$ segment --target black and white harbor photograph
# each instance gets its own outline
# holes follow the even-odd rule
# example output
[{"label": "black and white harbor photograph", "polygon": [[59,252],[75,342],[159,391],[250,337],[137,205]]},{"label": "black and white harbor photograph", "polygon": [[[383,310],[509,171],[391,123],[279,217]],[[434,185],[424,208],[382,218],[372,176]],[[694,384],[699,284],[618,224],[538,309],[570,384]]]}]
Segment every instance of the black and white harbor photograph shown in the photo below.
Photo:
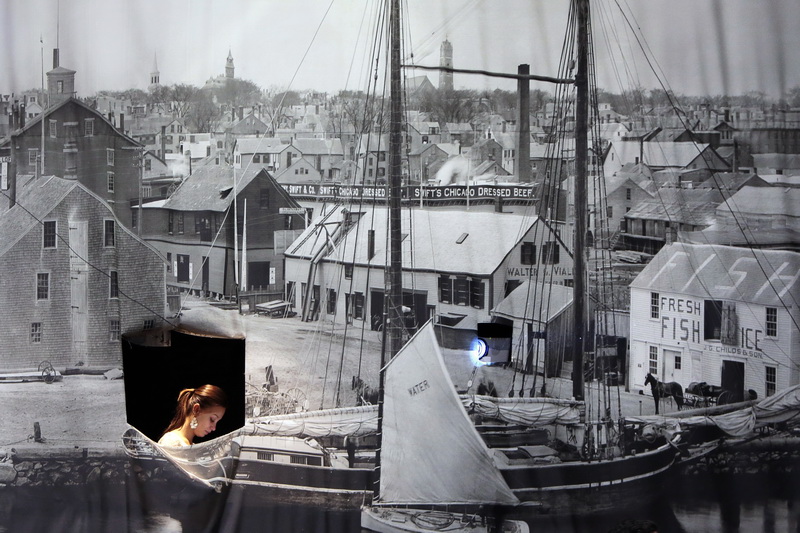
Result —
[{"label": "black and white harbor photograph", "polygon": [[800,4],[792,0],[50,0],[2,0],[0,71],[0,355],[0,533],[350,533],[775,533],[800,531],[800,65]]}]

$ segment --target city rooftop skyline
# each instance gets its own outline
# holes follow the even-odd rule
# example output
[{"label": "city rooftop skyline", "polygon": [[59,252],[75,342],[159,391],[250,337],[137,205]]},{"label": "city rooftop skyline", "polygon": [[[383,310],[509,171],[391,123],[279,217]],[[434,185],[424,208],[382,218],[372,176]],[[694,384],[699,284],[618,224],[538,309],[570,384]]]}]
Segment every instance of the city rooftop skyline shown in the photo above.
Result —
[{"label": "city rooftop skyline", "polygon": [[[325,91],[364,90],[375,69],[369,55],[381,3],[374,0],[231,0],[125,1],[119,0],[34,0],[8,3],[4,9],[3,53],[0,66],[6,75],[0,82],[0,92],[8,93],[41,87],[42,65],[45,72],[52,68],[52,49],[59,46],[62,66],[76,70],[76,90],[80,96],[90,96],[101,90],[147,89],[155,56],[162,84],[187,83],[202,87],[208,78],[223,75],[229,50],[234,57],[236,77],[251,80],[263,88]],[[793,23],[800,19],[800,4],[793,0],[690,0],[622,2],[599,0],[592,2],[598,86],[615,93],[632,87],[657,88],[661,83],[650,71],[661,71],[664,85],[678,94],[695,95],[741,94],[759,90],[774,98],[800,84],[800,62],[793,55],[800,46],[800,32],[793,31]],[[446,0],[431,2],[409,1],[404,20],[405,46],[417,64],[435,66],[439,61],[439,47],[446,38],[452,43],[454,67],[516,73],[518,64],[529,63],[533,74],[556,76],[569,0],[528,1]],[[455,74],[454,88],[515,90],[514,81]],[[438,73],[412,69],[407,76],[426,75],[438,86]],[[533,83],[531,87],[551,91],[551,86]],[[641,46],[648,50],[648,59],[640,51]]]}]

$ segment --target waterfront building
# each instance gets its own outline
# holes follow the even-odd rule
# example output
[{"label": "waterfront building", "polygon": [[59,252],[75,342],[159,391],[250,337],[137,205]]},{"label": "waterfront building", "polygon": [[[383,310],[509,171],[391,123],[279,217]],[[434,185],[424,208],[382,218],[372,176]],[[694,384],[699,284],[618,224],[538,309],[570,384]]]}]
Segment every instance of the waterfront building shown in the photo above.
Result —
[{"label": "waterfront building", "polygon": [[3,352],[0,356],[0,366],[5,370],[36,368],[43,361],[49,361],[57,370],[75,366],[104,370],[121,365],[120,339],[124,334],[161,325],[166,309],[164,258],[152,247],[139,238],[116,217],[111,203],[80,180],[54,176],[17,175],[16,179],[14,205],[0,214],[0,303],[5,310],[4,329],[14,334],[4,336]]},{"label": "waterfront building", "polygon": [[[402,211],[403,253],[403,297],[407,312],[407,326],[412,329],[434,316],[438,325],[452,330],[455,337],[459,331],[473,332],[478,322],[489,320],[489,311],[516,288],[543,268],[552,273],[552,284],[572,285],[572,258],[558,232],[539,218],[506,213],[409,208]],[[363,324],[370,329],[378,329],[383,321],[384,275],[388,230],[386,207],[360,205],[356,208],[340,204],[326,209],[285,252],[287,296],[305,320],[325,319],[338,323]]]},{"label": "waterfront building", "polygon": [[800,317],[796,302],[800,296],[800,254],[788,251],[750,249],[739,247],[674,243],[663,247],[631,284],[631,306],[629,387],[644,390],[644,377],[648,372],[665,382],[676,381],[684,388],[695,381],[723,387],[735,399],[747,398],[746,391],[753,390],[760,399],[777,391],[800,383],[800,334],[796,326]]},{"label": "waterfront building", "polygon": [[[282,209],[299,209],[298,205],[271,176],[267,171],[260,167],[237,169],[225,164],[214,164],[210,159],[208,164],[197,167],[167,199],[143,204],[141,235],[168,259],[167,290],[171,296],[187,292],[203,296],[227,297],[237,294],[235,268],[238,259],[235,252],[238,245],[241,258],[246,257],[246,264],[241,269],[246,277],[246,285],[242,284],[242,290],[283,284],[283,248],[304,228],[304,215],[293,212],[289,214],[281,213]],[[245,220],[247,228],[246,253],[243,242]],[[234,195],[234,171],[236,179],[236,191]],[[239,216],[235,223],[234,211]]]}]

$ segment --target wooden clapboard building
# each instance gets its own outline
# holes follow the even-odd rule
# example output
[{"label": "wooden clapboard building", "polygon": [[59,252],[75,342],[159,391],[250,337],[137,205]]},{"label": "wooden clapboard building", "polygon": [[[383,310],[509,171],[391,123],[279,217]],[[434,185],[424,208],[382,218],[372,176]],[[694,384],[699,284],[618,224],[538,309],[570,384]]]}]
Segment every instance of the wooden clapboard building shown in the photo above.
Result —
[{"label": "wooden clapboard building", "polygon": [[645,376],[649,372],[662,381],[676,381],[684,387],[693,382],[703,382],[721,387],[730,392],[732,399],[741,399],[752,389],[760,397],[772,395],[778,390],[800,383],[800,331],[797,326],[800,315],[797,304],[800,293],[800,254],[790,251],[753,249],[715,245],[674,243],[665,246],[631,284],[631,309],[629,386],[642,390]]}]

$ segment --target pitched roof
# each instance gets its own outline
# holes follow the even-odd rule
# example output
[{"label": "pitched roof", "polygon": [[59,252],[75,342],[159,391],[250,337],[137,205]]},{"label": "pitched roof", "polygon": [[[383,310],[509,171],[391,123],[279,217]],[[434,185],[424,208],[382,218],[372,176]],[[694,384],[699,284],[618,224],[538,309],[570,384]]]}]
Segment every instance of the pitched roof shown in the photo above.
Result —
[{"label": "pitched roof", "polygon": [[[106,124],[122,138],[137,146],[142,146],[140,143],[117,129],[104,115],[85,103],[73,97],[70,97],[47,109],[26,123],[25,127],[11,133],[16,136],[28,131],[35,125],[42,121],[44,117],[48,117],[61,108],[70,105],[76,105],[90,112]],[[3,144],[8,143],[7,139]]]},{"label": "pitched roof", "polygon": [[[515,214],[472,211],[460,211],[457,215],[458,224],[453,224],[454,212],[414,208],[402,210],[401,232],[406,235],[413,233],[413,254],[411,253],[412,239],[404,236],[402,243],[403,269],[458,273],[487,276],[496,271],[508,254],[539,219]],[[335,239],[336,228],[340,226],[348,207],[339,205],[331,207],[313,222],[285,252],[286,257],[311,258],[330,242],[326,235],[334,235],[335,247],[327,252],[327,258],[338,262],[383,267],[387,256],[388,209],[381,206],[365,206],[357,208],[363,214],[342,238]],[[370,228],[375,231],[373,257],[368,257],[367,232]],[[477,254],[475,244],[479,242]]]},{"label": "pitched roof", "polygon": [[343,155],[343,150],[340,138],[330,140],[314,138],[298,138],[292,140],[292,145],[304,155]]},{"label": "pitched roof", "polygon": [[290,144],[282,143],[280,139],[275,137],[241,137],[236,139],[236,147],[238,152],[242,154],[267,153],[279,153],[289,147]]},{"label": "pitched roof", "polygon": [[756,168],[769,168],[792,169],[800,169],[800,154],[766,153],[768,154],[753,154],[753,163]]},{"label": "pitched roof", "polygon": [[[234,169],[227,165],[216,165],[211,164],[197,167],[193,174],[187,177],[164,204],[163,208],[182,211],[205,211],[224,212],[233,201],[234,195],[232,194]],[[260,167],[252,166],[246,169],[236,169],[237,190],[241,191],[262,173],[267,177],[269,176],[266,170]]]},{"label": "pitched roof", "polygon": [[697,226],[708,226],[714,223],[716,219],[716,208],[724,199],[718,190],[708,189],[659,188],[655,197],[641,202],[624,215],[625,217],[652,220],[660,220]]},{"label": "pitched roof", "polygon": [[34,181],[34,177],[30,176],[27,182],[17,184],[18,189],[15,206],[0,213],[0,255],[5,254],[17,241],[23,237],[44,218],[74,189],[79,186],[79,182],[51,176],[45,176]]},{"label": "pitched roof", "polygon": [[725,212],[743,213],[764,215],[800,217],[800,189],[796,188],[744,186],[719,207]]},{"label": "pitched roof", "polygon": [[525,281],[517,287],[494,308],[490,312],[490,316],[498,316],[514,320],[522,319],[529,322],[533,322],[542,324],[554,318],[570,307],[573,297],[573,288],[560,285],[549,285],[546,290],[529,281]]},{"label": "pitched roof", "polygon": [[634,288],[661,292],[691,295],[700,298],[736,301],[783,307],[785,302],[797,302],[800,297],[800,287],[796,273],[800,271],[800,253],[780,250],[764,250],[715,245],[700,245],[680,243],[673,243],[664,246],[633,281],[630,286]]},{"label": "pitched roof", "polygon": [[[641,144],[643,162],[652,167],[685,167],[698,157],[710,145],[690,142],[646,142]],[[640,156],[640,143],[628,141],[612,142],[615,151],[623,164],[637,161]]]}]

